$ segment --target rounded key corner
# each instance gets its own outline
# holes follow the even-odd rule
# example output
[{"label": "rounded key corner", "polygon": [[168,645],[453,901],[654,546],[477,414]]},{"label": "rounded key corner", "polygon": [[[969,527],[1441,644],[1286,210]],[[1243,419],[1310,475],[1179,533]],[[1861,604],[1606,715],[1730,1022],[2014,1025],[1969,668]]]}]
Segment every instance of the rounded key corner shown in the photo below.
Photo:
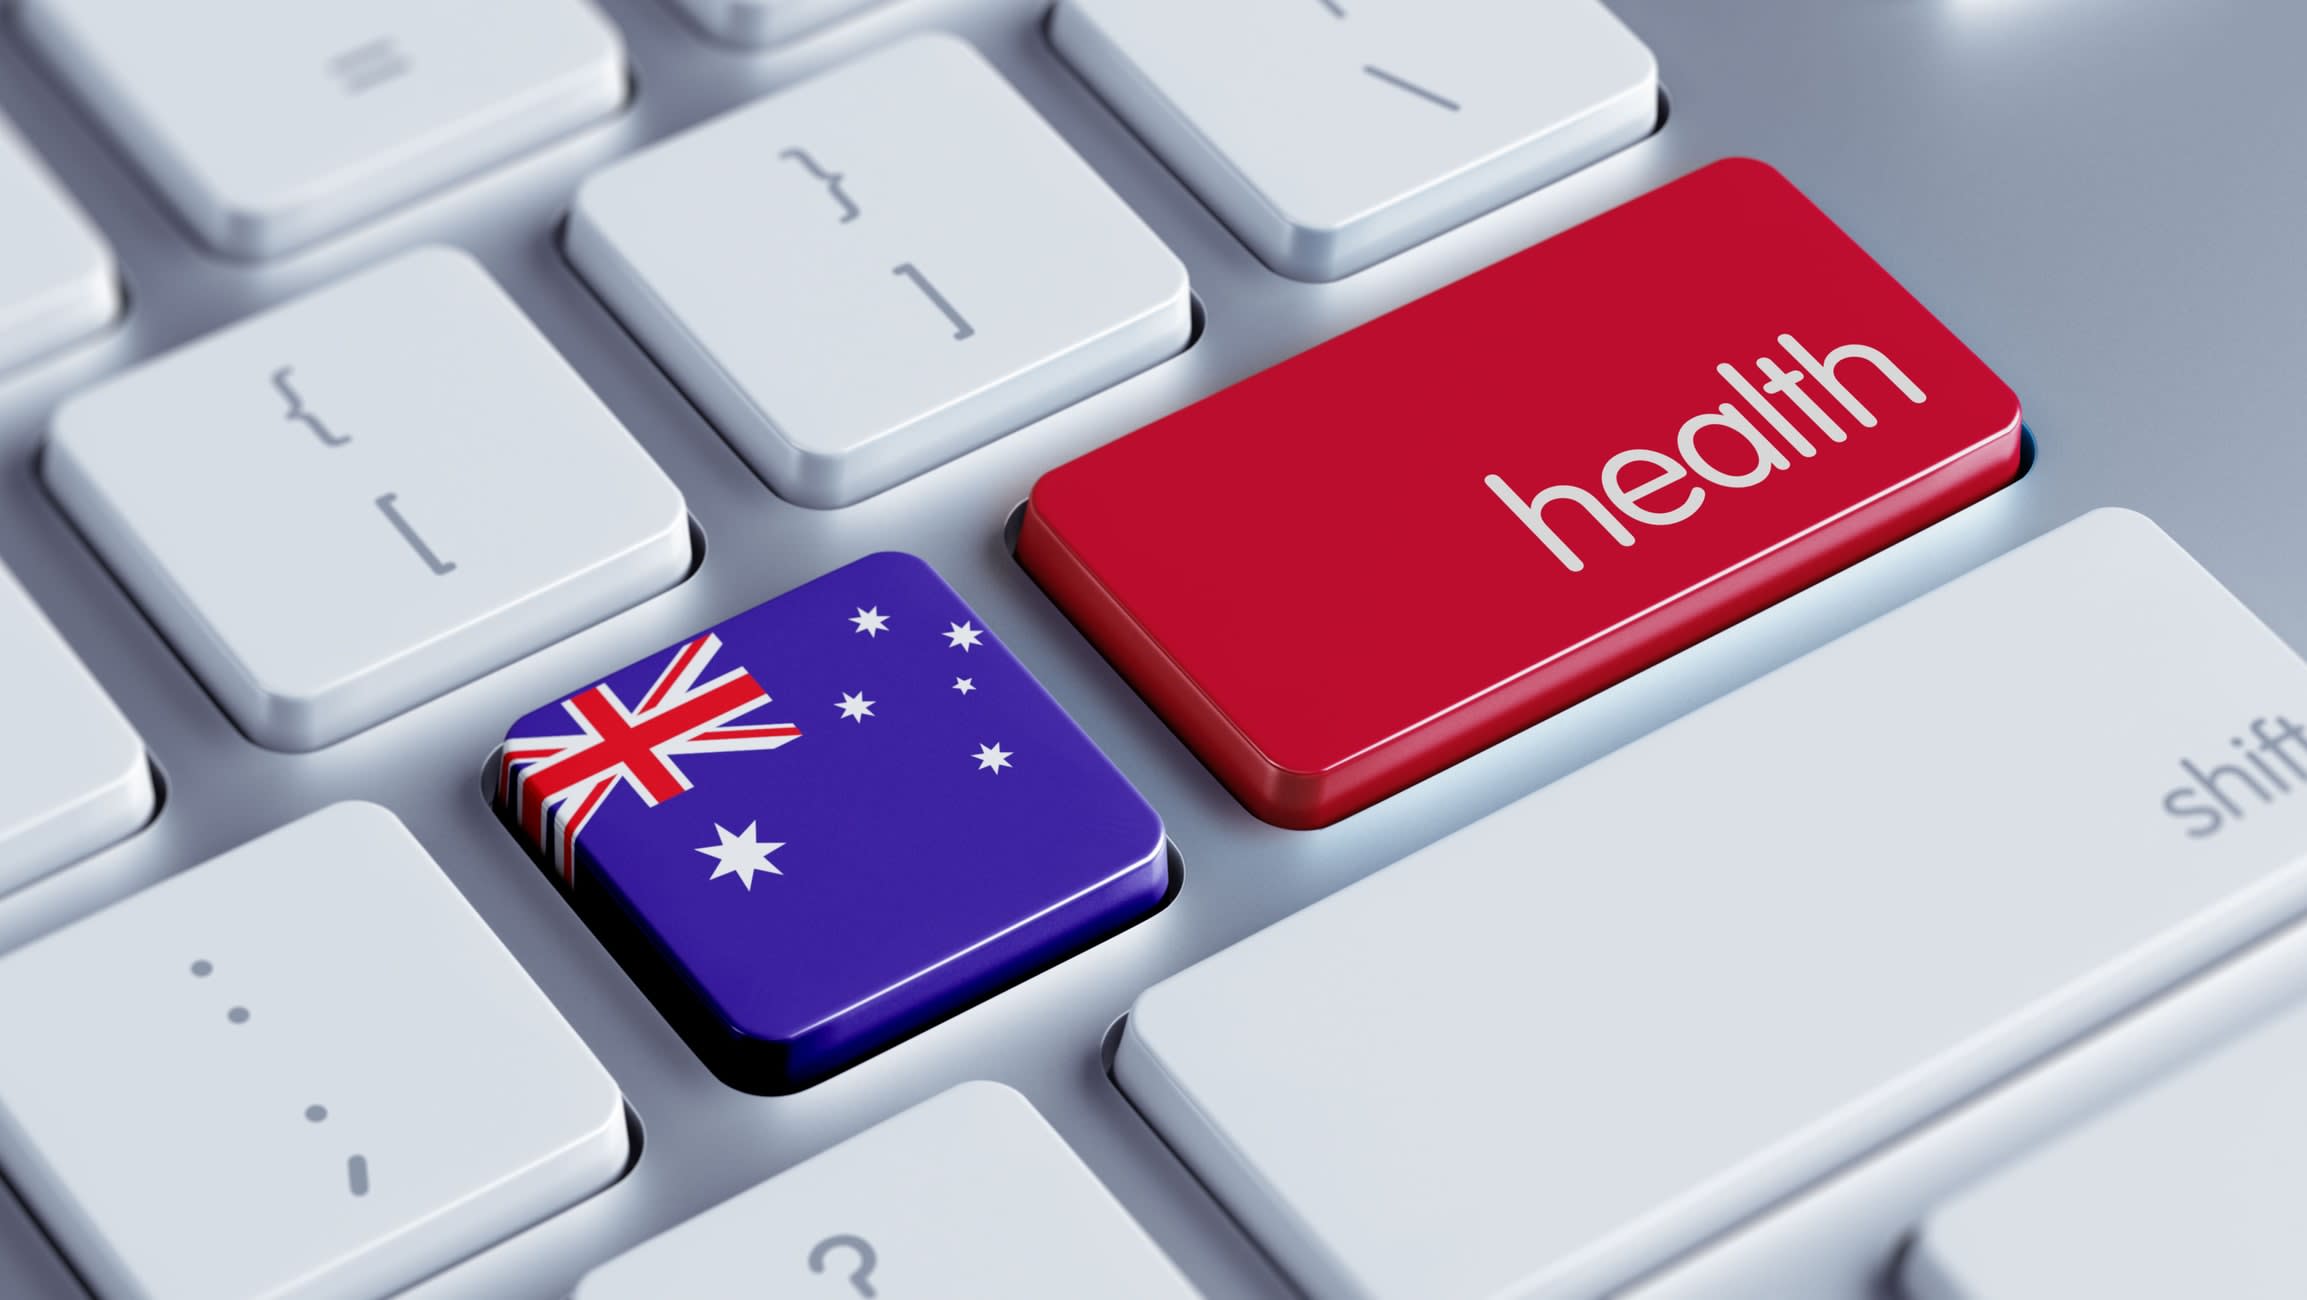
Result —
[{"label": "rounded key corner", "polygon": [[343,729],[322,726],[317,719],[317,709],[310,699],[280,695],[267,691],[258,696],[250,706],[218,699],[220,703],[244,736],[263,748],[278,753],[294,755],[314,753],[358,733],[366,727]]},{"label": "rounded key corner", "polygon": [[958,33],[942,28],[928,28],[905,36],[885,48],[887,53],[894,55],[901,51],[933,59],[960,60],[1006,81],[999,70],[975,43]]},{"label": "rounded key corner", "polygon": [[368,842],[393,839],[415,849],[430,864],[432,860],[415,839],[405,823],[388,807],[367,799],[354,798],[341,800],[325,805],[279,828],[283,831],[293,828],[326,825],[331,836],[340,835]]},{"label": "rounded key corner", "polygon": [[858,504],[906,480],[861,482],[851,468],[857,448],[810,445],[786,429],[763,419],[763,430],[771,445],[763,455],[756,441],[722,433],[739,451],[777,498],[809,510],[832,511]]},{"label": "rounded key corner", "polygon": [[[238,656],[216,643],[220,663],[193,662],[194,671],[237,728],[255,744],[278,753],[303,754],[314,753],[360,734],[425,701],[412,699],[393,709],[350,711],[341,700],[331,701],[332,687],[267,682]],[[195,634],[207,637],[206,623],[197,623]],[[163,627],[173,645],[176,640],[173,630]]]},{"label": "rounded key corner", "polygon": [[2062,536],[2087,537],[2094,539],[2090,544],[2102,547],[2129,545],[2160,552],[2186,566],[2201,569],[2201,562],[2153,518],[2131,507],[2111,505],[2095,507],[2036,537],[2030,545],[2043,543]]},{"label": "rounded key corner", "polygon": [[124,270],[106,247],[99,246],[94,259],[85,267],[71,287],[75,301],[72,316],[75,322],[69,333],[58,336],[52,345],[10,363],[0,359],[0,374],[94,341],[100,336],[122,326],[128,313],[129,297]]},{"label": "rounded key corner", "polygon": [[1050,517],[1051,499],[1062,495],[1068,474],[1085,457],[1069,461],[1044,471],[1035,478],[1026,495],[1012,513],[1019,534],[1036,530],[1056,532]]},{"label": "rounded key corner", "polygon": [[703,567],[707,535],[676,484],[650,459],[647,468],[656,474],[665,499],[655,504],[657,510],[670,509],[637,544],[633,553],[643,557],[651,578],[640,593],[616,608],[603,611],[598,621],[603,621],[685,584]]},{"label": "rounded key corner", "polygon": [[[1135,1057],[1158,1058],[1157,1040],[1165,1028],[1168,1007],[1173,1001],[1188,996],[1177,974],[1141,989],[1118,1022],[1110,1073],[1125,1092],[1130,1088],[1124,1080],[1125,1063]],[[1185,1014],[1191,1019],[1192,1013],[1189,1009]]]},{"label": "rounded key corner", "polygon": [[461,245],[442,241],[435,241],[418,245],[394,256],[385,265],[397,262],[406,266],[433,267],[439,274],[483,283],[500,293],[504,292],[495,277],[477,255]]},{"label": "rounded key corner", "polygon": [[90,407],[102,400],[108,389],[102,384],[78,388],[59,399],[49,414],[45,434],[38,442],[35,470],[52,496],[57,496],[65,485],[58,479],[60,455],[69,463],[78,444],[94,434],[85,431]]},{"label": "rounded key corner", "polygon": [[1629,89],[1644,96],[1651,104],[1651,114],[1644,131],[1644,138],[1654,133],[1665,124],[1667,109],[1662,66],[1654,50],[1644,41],[1629,31],[1630,43],[1639,53],[1639,68],[1632,78]]},{"label": "rounded key corner", "polygon": [[2166,542],[2173,542],[2167,533],[2153,518],[2134,508],[2120,505],[2094,507],[2076,519],[2094,529],[2127,531],[2153,537]]},{"label": "rounded key corner", "polygon": [[871,6],[879,0],[861,0],[819,5],[811,12],[799,18],[776,10],[792,8],[790,4],[773,6],[760,0],[672,0],[699,34],[708,40],[736,52],[756,53],[784,46]]},{"label": "rounded key corner", "polygon": [[1964,1300],[1974,1294],[1954,1277],[1945,1261],[1939,1240],[1945,1231],[1943,1218],[1935,1216],[1918,1225],[1900,1247],[1896,1268],[1897,1285],[1903,1300]]},{"label": "rounded key corner", "polygon": [[96,265],[90,268],[90,299],[96,310],[91,314],[92,325],[82,336],[83,340],[124,325],[130,312],[132,298],[125,270],[107,248]]},{"label": "rounded key corner", "polygon": [[955,1084],[933,1099],[949,1104],[962,1105],[986,1111],[1006,1110],[1031,1114],[1037,1121],[1041,1118],[1037,1109],[1025,1095],[1014,1087],[998,1080],[978,1078]]},{"label": "rounded key corner", "polygon": [[1062,521],[1070,508],[1070,496],[1084,489],[1077,487],[1100,448],[1043,472],[1033,482],[1026,497],[1014,511],[1015,537],[1010,547],[1021,563],[1045,583],[1051,575],[1038,566],[1063,566],[1088,576],[1087,565],[1074,550]]},{"label": "rounded key corner", "polygon": [[591,286],[594,274],[586,261],[598,251],[605,256],[613,245],[599,228],[600,222],[599,210],[608,199],[622,170],[613,164],[590,172],[578,180],[557,225],[555,240],[563,256]]},{"label": "rounded key corner", "polygon": [[319,233],[282,231],[283,222],[278,216],[251,205],[218,201],[207,212],[192,212],[189,204],[179,203],[179,215],[208,251],[245,269],[263,262],[282,258],[320,241]]},{"label": "rounded key corner", "polygon": [[1704,176],[1725,183],[1733,182],[1764,185],[1800,193],[1799,188],[1781,171],[1771,163],[1749,155],[1728,155],[1702,165],[1684,174],[1680,182]]},{"label": "rounded key corner", "polygon": [[1356,252],[1348,249],[1345,228],[1336,225],[1312,226],[1287,217],[1289,232],[1277,243],[1247,243],[1251,249],[1273,272],[1300,283],[1325,284],[1342,280],[1387,259],[1389,252]]},{"label": "rounded key corner", "polygon": [[62,853],[35,858],[29,866],[19,861],[0,868],[0,899],[6,898],[11,892],[122,846],[153,827],[167,801],[166,782],[156,763],[137,741],[129,765],[89,791],[71,812],[95,832],[65,845]]},{"label": "rounded key corner", "polygon": [[608,1109],[579,1145],[587,1169],[588,1188],[571,1201],[572,1205],[600,1194],[620,1183],[639,1165],[646,1139],[641,1120],[614,1077],[593,1057]]},{"label": "rounded key corner", "polygon": [[684,498],[680,526],[681,563],[675,579],[633,604],[638,605],[674,590],[692,580],[704,565],[710,545],[709,536],[702,523],[687,507]]},{"label": "rounded key corner", "polygon": [[1142,806],[1157,835],[1152,850],[1138,857],[1113,880],[1114,885],[1126,892],[1130,900],[1126,907],[1117,907],[1115,928],[1108,938],[1163,913],[1175,900],[1183,887],[1182,858],[1171,841],[1157,811],[1117,772],[1115,777]]},{"label": "rounded key corner", "polygon": [[1233,791],[1246,810],[1268,824],[1289,831],[1315,831],[1333,825],[1377,800],[1355,803],[1339,791],[1334,777],[1287,768],[1258,753],[1260,782],[1255,788]]},{"label": "rounded key corner", "polygon": [[780,26],[773,22],[766,8],[755,0],[668,0],[688,22],[694,32],[706,40],[734,51],[750,53],[769,49],[787,39]]},{"label": "rounded key corner", "polygon": [[945,585],[942,577],[928,560],[912,552],[895,549],[880,549],[860,556],[844,568],[868,566],[882,568],[911,570],[941,585]]},{"label": "rounded key corner", "polygon": [[1149,231],[1148,235],[1158,243],[1165,262],[1164,273],[1170,282],[1157,303],[1138,318],[1137,325],[1149,331],[1160,330],[1169,346],[1167,350],[1141,367],[1111,381],[1117,384],[1174,360],[1198,343],[1206,329],[1206,311],[1192,280],[1190,271],[1176,253]]},{"label": "rounded key corner", "polygon": [[294,255],[347,231],[367,219],[368,213],[349,219],[332,219],[328,211],[301,200],[294,192],[273,193],[274,179],[260,176],[224,177],[190,173],[159,183],[173,213],[210,253],[245,267]]},{"label": "rounded key corner", "polygon": [[167,801],[167,781],[157,762],[143,745],[140,738],[135,738],[128,753],[128,764],[104,785],[106,792],[115,802],[120,814],[116,823],[124,828],[96,851],[122,843],[149,828],[158,818]]},{"label": "rounded key corner", "polygon": [[1204,760],[1242,807],[1260,820],[1283,830],[1306,831],[1323,829],[1415,783],[1419,777],[1389,783],[1376,793],[1357,793],[1369,778],[1348,771],[1346,762],[1313,760],[1302,754],[1278,754],[1268,742],[1244,730],[1243,721],[1211,699],[1201,684],[1181,667],[1174,670],[1211,718],[1224,720],[1209,730],[1207,740],[1192,746],[1206,755]]}]

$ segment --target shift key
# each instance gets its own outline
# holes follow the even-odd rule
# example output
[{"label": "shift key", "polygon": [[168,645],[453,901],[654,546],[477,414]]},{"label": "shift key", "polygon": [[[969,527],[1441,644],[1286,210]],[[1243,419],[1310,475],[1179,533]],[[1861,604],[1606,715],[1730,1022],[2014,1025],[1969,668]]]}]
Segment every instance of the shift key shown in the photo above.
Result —
[{"label": "shift key", "polygon": [[1993,372],[1787,180],[1761,163],[1733,159],[1700,170],[1054,470],[1035,485],[1019,540],[1019,560],[1251,812],[1285,827],[1317,827],[1357,811],[1743,618],[2010,482],[2021,464],[2020,404]]},{"label": "shift key", "polygon": [[2108,509],[2069,523],[1149,989],[1131,1011],[1113,1069],[1124,1091],[1307,1294],[1361,1300],[1554,1300],[1615,1290],[1892,1142],[1928,1143],[1937,1117],[2301,915],[2307,899],[2307,665],[2148,521]]}]

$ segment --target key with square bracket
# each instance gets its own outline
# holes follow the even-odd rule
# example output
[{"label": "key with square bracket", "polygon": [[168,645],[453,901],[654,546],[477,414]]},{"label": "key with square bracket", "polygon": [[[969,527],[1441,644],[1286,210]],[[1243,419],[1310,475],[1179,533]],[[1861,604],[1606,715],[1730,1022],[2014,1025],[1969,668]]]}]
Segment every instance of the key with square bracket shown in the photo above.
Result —
[{"label": "key with square bracket", "polygon": [[692,558],[682,495],[477,263],[459,252],[421,249],[207,337],[81,394],[59,410],[43,471],[54,494],[242,729],[271,747],[300,751],[331,743],[572,633],[681,580]]},{"label": "key with square bracket", "polygon": [[627,96],[623,42],[589,0],[332,0],[238,0],[226,9],[171,0],[30,0],[21,7],[26,34],[197,232],[221,251],[244,257],[278,256],[509,159],[617,111]]},{"label": "key with square bracket", "polygon": [[845,505],[885,489],[1107,387],[1183,349],[1191,331],[1191,303],[1184,266],[985,61],[960,39],[915,37],[713,121],[600,172],[581,191],[568,223],[567,250],[577,268],[769,484],[785,498],[818,508]]},{"label": "key with square bracket", "polygon": [[1061,0],[1051,22],[1051,37],[1060,52],[1264,262],[1287,275],[1314,282],[1339,279],[1592,163],[1648,135],[1658,121],[1658,71],[1649,48],[1596,0]]},{"label": "key with square bracket", "polygon": [[158,794],[141,738],[6,568],[0,566],[0,661],[9,676],[10,698],[2,728],[15,743],[0,746],[0,894],[128,836],[152,818]]},{"label": "key with square bracket", "polygon": [[0,1168],[95,1291],[109,1300],[300,1300],[391,1293],[577,1202],[618,1178],[630,1156],[628,1125],[617,1084],[397,818],[374,804],[341,803],[304,817],[0,959]]}]

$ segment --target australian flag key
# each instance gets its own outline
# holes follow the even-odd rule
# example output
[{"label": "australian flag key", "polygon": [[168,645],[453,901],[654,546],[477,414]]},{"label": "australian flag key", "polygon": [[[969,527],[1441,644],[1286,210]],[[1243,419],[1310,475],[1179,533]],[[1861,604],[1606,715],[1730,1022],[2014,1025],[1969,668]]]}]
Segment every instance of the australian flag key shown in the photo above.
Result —
[{"label": "australian flag key", "polygon": [[920,559],[888,552],[867,557],[736,616],[522,717],[509,731],[492,764],[497,810],[704,1062],[729,1085],[759,1093],[789,1093],[828,1076],[1001,988],[1090,946],[1160,907],[1172,883],[1160,817],[951,589]]}]

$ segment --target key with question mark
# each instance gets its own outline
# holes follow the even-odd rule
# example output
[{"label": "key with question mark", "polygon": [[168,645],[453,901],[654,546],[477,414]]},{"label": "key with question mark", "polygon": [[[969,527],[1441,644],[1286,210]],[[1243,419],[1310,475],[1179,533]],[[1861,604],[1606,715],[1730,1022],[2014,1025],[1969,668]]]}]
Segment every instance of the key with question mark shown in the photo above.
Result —
[{"label": "key with question mark", "polygon": [[837,1256],[843,1253],[853,1254],[857,1263],[848,1275],[851,1284],[859,1294],[871,1300],[879,1294],[869,1279],[878,1263],[878,1256],[871,1244],[863,1238],[849,1234],[841,1234],[821,1240],[810,1252],[808,1260],[812,1273],[824,1273]]},{"label": "key with question mark", "polygon": [[997,1296],[1005,1300],[1078,1300],[1085,1296],[1127,1296],[1134,1300],[1189,1300],[1197,1294],[1022,1095],[1000,1084],[975,1081],[944,1092],[706,1211],[596,1269],[579,1282],[572,1300],[752,1300],[766,1294],[805,1300],[938,1300],[958,1296]]}]

